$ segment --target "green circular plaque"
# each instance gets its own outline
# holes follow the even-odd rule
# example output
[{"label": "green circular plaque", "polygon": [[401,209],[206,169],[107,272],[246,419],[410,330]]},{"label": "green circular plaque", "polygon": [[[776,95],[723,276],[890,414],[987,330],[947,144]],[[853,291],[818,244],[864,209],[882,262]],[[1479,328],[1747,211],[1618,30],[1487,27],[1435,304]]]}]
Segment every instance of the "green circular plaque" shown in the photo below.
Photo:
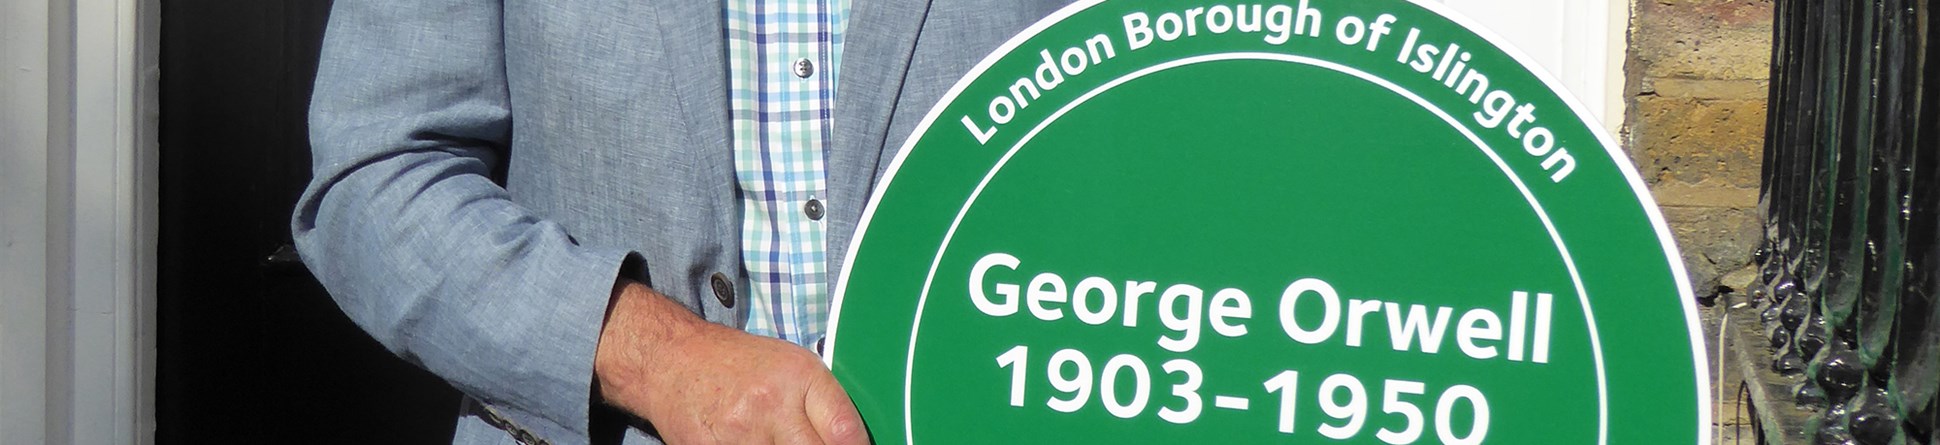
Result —
[{"label": "green circular plaque", "polygon": [[877,443],[1264,443],[1643,444],[1706,443],[1709,402],[1695,315],[1678,256],[1655,204],[1620,149],[1554,82],[1482,29],[1431,2],[1298,0],[1277,4],[1080,1],[1009,40],[954,87],[911,136],[869,204],[837,289],[828,360],[859,407]]}]

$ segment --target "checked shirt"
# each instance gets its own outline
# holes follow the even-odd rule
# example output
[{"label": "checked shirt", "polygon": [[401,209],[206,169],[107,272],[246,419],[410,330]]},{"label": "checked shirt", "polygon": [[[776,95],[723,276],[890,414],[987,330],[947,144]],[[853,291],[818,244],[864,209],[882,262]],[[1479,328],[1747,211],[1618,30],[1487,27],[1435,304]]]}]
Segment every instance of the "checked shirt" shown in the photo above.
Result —
[{"label": "checked shirt", "polygon": [[750,280],[742,287],[749,290],[747,331],[812,347],[824,337],[831,304],[826,242],[826,192],[825,160],[831,141],[835,89],[849,0],[727,0],[725,17],[732,137],[736,174],[742,200],[742,258]]}]

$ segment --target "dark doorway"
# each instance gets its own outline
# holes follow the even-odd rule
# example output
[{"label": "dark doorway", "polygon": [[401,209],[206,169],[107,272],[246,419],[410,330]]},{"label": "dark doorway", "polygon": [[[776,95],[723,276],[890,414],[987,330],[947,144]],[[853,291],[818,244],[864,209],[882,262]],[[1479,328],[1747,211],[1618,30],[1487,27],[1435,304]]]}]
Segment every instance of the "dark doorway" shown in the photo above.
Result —
[{"label": "dark doorway", "polygon": [[305,114],[330,0],[168,0],[161,3],[160,239],[158,273],[157,442],[161,444],[256,443],[449,443],[459,397],[439,379],[390,355],[348,320],[289,251],[278,252],[290,242],[288,219],[295,200],[310,175]]}]

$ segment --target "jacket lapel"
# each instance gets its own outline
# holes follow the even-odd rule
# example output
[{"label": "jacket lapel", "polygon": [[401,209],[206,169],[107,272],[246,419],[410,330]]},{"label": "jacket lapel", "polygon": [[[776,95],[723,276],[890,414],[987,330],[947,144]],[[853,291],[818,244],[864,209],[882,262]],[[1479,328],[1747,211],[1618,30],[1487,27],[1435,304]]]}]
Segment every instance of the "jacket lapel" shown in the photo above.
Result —
[{"label": "jacket lapel", "polygon": [[886,150],[890,120],[898,105],[914,46],[930,7],[930,0],[900,0],[896,1],[856,1],[850,13],[834,112],[834,146],[829,152],[827,168],[830,221],[828,244],[830,272],[839,278],[850,241],[878,178],[877,168]]},{"label": "jacket lapel", "polygon": [[[730,135],[723,16],[723,0],[672,0],[654,2],[658,8],[656,17],[668,71],[673,73],[673,92],[678,103],[663,106],[676,106],[688,132],[684,135],[667,135],[673,147],[684,146],[693,157],[692,173],[694,188],[677,192],[701,195],[698,202],[715,204],[710,208],[693,208],[693,217],[707,220],[700,225],[706,230],[711,227],[711,233],[697,234],[694,242],[702,244],[702,251],[715,254],[702,256],[713,264],[677,265],[676,270],[735,271],[740,269],[739,211],[741,204],[736,184]],[[695,298],[693,308],[709,320],[731,326],[741,326],[748,304],[741,304],[737,310],[724,307],[714,298]],[[706,282],[698,273],[688,278]]]},{"label": "jacket lapel", "polygon": [[[716,185],[700,189],[702,193],[721,194],[730,208],[736,208],[739,203],[734,191],[733,153],[730,138],[723,16],[724,5],[722,0],[676,0],[656,2],[660,10],[657,15],[667,58],[676,74],[675,91],[686,126],[689,130],[688,141],[698,150],[698,174],[704,176],[699,183]],[[738,222],[738,214],[724,219]],[[736,227],[728,233],[739,233]]]}]

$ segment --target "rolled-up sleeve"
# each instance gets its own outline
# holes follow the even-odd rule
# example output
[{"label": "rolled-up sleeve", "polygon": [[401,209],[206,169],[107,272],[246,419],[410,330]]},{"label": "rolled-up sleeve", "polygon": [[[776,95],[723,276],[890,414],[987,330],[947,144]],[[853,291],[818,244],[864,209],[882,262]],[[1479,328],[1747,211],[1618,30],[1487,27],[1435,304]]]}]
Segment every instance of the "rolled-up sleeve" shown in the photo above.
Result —
[{"label": "rolled-up sleeve", "polygon": [[348,316],[394,353],[434,373],[527,430],[556,443],[585,443],[591,405],[592,360],[604,311],[618,270],[631,254],[628,250],[580,246],[561,225],[540,218],[512,200],[491,175],[506,156],[511,134],[501,32],[501,5],[495,0],[337,0],[333,6],[311,108],[314,176],[292,216],[292,230],[304,261]]}]

